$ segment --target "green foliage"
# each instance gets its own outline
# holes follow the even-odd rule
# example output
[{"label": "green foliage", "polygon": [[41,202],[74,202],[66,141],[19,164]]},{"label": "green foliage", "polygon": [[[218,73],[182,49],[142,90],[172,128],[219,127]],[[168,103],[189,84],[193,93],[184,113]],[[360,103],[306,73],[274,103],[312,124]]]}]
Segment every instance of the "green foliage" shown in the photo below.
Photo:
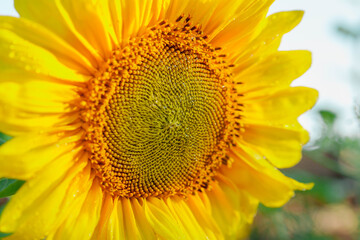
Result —
[{"label": "green foliage", "polygon": [[0,181],[0,198],[2,198],[10,196],[16,193],[19,188],[24,184],[24,181],[16,180],[15,179],[1,178]]},{"label": "green foliage", "polygon": [[328,111],[318,111],[326,127],[323,130],[322,137],[316,144],[318,148],[316,150],[308,151],[304,152],[305,157],[311,158],[311,160],[336,173],[343,177],[350,178],[356,180],[360,180],[360,140],[356,138],[351,138],[339,136],[335,130],[333,126],[337,116],[333,113]]},{"label": "green foliage", "polygon": [[4,134],[0,132],[0,146],[7,141],[11,139],[11,137]]},{"label": "green foliage", "polygon": [[332,126],[334,123],[336,119],[336,114],[330,111],[325,110],[321,110],[320,112],[319,110],[319,113],[323,120],[327,126]]},{"label": "green foliage", "polygon": [[345,201],[350,195],[354,193],[353,190],[353,179],[344,178],[340,179],[328,176],[320,176],[313,173],[309,173],[303,170],[297,169],[290,169],[285,171],[284,170],[285,175],[298,180],[304,182],[310,182],[314,183],[314,187],[310,190],[305,192],[300,192],[298,193],[305,196],[309,196],[316,199],[319,203],[330,204],[340,203]]},{"label": "green foliage", "polygon": [[0,232],[0,239],[1,239],[10,235],[12,234],[10,233],[4,233]]}]

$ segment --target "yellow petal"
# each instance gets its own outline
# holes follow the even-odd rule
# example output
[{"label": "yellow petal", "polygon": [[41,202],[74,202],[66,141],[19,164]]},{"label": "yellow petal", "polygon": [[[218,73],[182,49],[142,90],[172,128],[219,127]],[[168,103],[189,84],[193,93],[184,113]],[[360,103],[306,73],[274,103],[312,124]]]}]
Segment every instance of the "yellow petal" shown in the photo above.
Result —
[{"label": "yellow petal", "polygon": [[275,13],[269,16],[268,15],[267,22],[268,20],[268,25],[265,30],[264,33],[271,35],[274,33],[280,34],[284,34],[289,32],[299,24],[302,19],[304,12],[300,10],[295,10],[297,11],[287,11]]},{"label": "yellow petal", "polygon": [[[130,1],[122,0],[112,0],[106,1],[102,1],[95,3],[101,5],[98,8],[98,14],[103,17],[101,20],[106,31],[110,36],[111,40],[115,43],[114,47],[125,46],[131,38],[142,35],[147,27],[155,24],[163,17],[168,4],[168,0],[139,1],[139,0]],[[94,34],[99,34],[95,30]],[[86,29],[82,30],[86,32]]]},{"label": "yellow petal", "polygon": [[56,134],[27,134],[12,139],[3,144],[0,148],[0,177],[12,178],[26,180],[31,178],[48,163],[65,153],[70,152],[74,149],[74,138],[65,138],[61,137]]},{"label": "yellow petal", "polygon": [[[222,26],[210,36],[211,43],[215,46],[221,47],[226,50],[232,55],[233,52],[238,52],[234,54],[239,56],[241,49],[246,47],[251,40],[253,40],[260,32],[263,28],[264,17],[266,16],[269,7],[274,0],[268,0],[266,1],[237,1],[235,3],[228,5],[232,14],[229,16],[229,20],[225,20]],[[224,18],[224,12],[221,17]],[[225,13],[226,17],[229,14]],[[230,2],[229,0],[224,2]]]},{"label": "yellow petal", "polygon": [[169,2],[169,5],[166,12],[165,19],[168,19],[173,22],[180,16],[183,14],[187,14],[185,11],[189,3],[193,2],[197,4],[201,1],[180,0],[174,0]]},{"label": "yellow petal", "polygon": [[[223,29],[231,22],[238,17],[239,13],[245,6],[247,1],[242,0],[238,0],[220,1],[216,0],[214,1],[210,1],[211,3],[205,1],[204,3],[207,5],[213,5],[211,11],[207,10],[204,6],[201,6],[205,13],[206,13],[207,17],[205,18],[201,16],[198,21],[203,25],[203,30],[206,35],[209,35],[209,39],[212,39],[217,33]],[[199,12],[200,8],[192,8],[194,12],[192,13],[195,17]],[[189,7],[192,7],[192,1]]]},{"label": "yellow petal", "polygon": [[158,239],[156,235],[154,230],[149,223],[145,215],[145,211],[143,201],[147,201],[146,200],[136,199],[132,199],[131,202],[132,209],[136,222],[137,228],[142,239],[150,240],[154,240]]},{"label": "yellow petal", "polygon": [[101,216],[97,227],[92,237],[93,240],[103,239],[104,240],[112,240],[125,239],[125,233],[122,209],[121,201],[116,197],[115,198],[109,194],[105,194]]},{"label": "yellow petal", "polygon": [[155,24],[161,20],[164,16],[167,8],[169,4],[169,1],[165,0],[142,1],[138,0],[130,1],[125,0],[121,0],[120,3],[115,3],[115,5],[121,5],[117,7],[119,15],[118,16],[120,25],[119,30],[121,30],[121,42],[123,45],[127,43],[131,37],[140,36],[144,33],[144,31],[147,27]]},{"label": "yellow petal", "polygon": [[0,118],[0,131],[8,135],[13,136],[18,136],[23,134],[27,134],[31,132],[36,133],[41,133],[49,130],[50,126],[54,131],[60,131],[64,128],[70,130],[77,130],[81,125],[78,120],[79,116],[76,114],[62,115],[58,114],[44,115],[39,114],[35,115],[31,113],[24,113],[20,111],[13,111],[11,115],[4,116],[0,115],[0,116],[4,118]]},{"label": "yellow petal", "polygon": [[0,99],[0,131],[15,136],[23,133],[39,131],[44,131],[46,128],[65,125],[72,126],[74,130],[79,127],[78,124],[73,123],[78,120],[78,115],[74,106],[69,104],[78,97],[74,88],[67,85],[49,82],[36,81],[36,80],[31,81],[29,80],[22,83],[10,82],[0,82],[0,94],[4,97]]},{"label": "yellow petal", "polygon": [[145,216],[144,207],[142,203],[144,200],[136,199],[119,198],[111,196],[106,196],[105,199],[99,223],[92,239],[94,240],[99,239],[117,240],[118,239],[158,239],[153,229],[147,220]]},{"label": "yellow petal", "polygon": [[[125,218],[124,220],[124,216],[122,208],[122,203],[120,199],[116,199],[115,197],[114,203],[114,207],[113,214],[111,215],[113,222],[110,223],[117,229],[114,233],[115,233],[114,236],[117,236],[118,234],[119,238],[117,239],[125,239],[125,229],[124,224],[126,220]],[[111,233],[108,233],[108,236],[111,236]],[[115,237],[114,239],[116,239]]]},{"label": "yellow petal", "polygon": [[[70,16],[60,0],[51,1],[43,0],[34,0],[30,2],[26,0],[15,0],[14,2],[16,10],[17,10],[21,17],[28,19],[39,24],[43,26],[52,32],[72,46],[76,49],[90,61],[94,67],[98,67],[101,62],[103,61],[102,57],[96,49],[89,42],[84,36],[79,33],[74,25]],[[88,28],[92,28],[89,25]]]},{"label": "yellow petal", "polygon": [[[220,2],[219,0],[202,0],[198,1],[174,1],[173,5],[179,4],[183,5],[183,7],[179,8],[176,15],[172,15],[171,17],[175,19],[179,17],[182,13],[186,16],[185,17],[189,16],[191,17],[191,21],[195,24],[200,24],[205,25],[208,21]],[[184,9],[179,14],[180,9]]]},{"label": "yellow petal", "polygon": [[202,228],[200,226],[193,214],[193,213],[187,205],[183,198],[177,197],[171,197],[173,198],[168,198],[166,201],[168,207],[168,211],[170,211],[174,217],[174,218],[178,223],[182,225],[190,239],[205,239],[209,238]]},{"label": "yellow petal", "polygon": [[242,219],[246,222],[244,225],[245,229],[247,227],[246,223],[251,224],[253,221],[256,214],[259,202],[258,200],[245,191],[243,191],[239,190],[232,180],[227,177],[227,176],[220,174],[216,177],[217,182],[218,180],[218,185],[226,198],[233,199],[237,199],[237,201],[231,201],[234,203],[240,202],[239,206],[235,205],[238,212],[239,211],[240,212]]},{"label": "yellow petal", "polygon": [[44,128],[68,124],[71,125],[78,117],[75,106],[69,104],[79,97],[74,86],[52,82],[40,81],[32,79],[27,79],[27,81],[20,82],[10,81],[0,81],[0,95],[3,96],[0,100],[0,130],[11,135],[19,135],[20,133],[39,130],[44,131]]},{"label": "yellow petal", "polygon": [[146,239],[153,240],[158,239],[156,235],[154,230],[148,221],[145,215],[145,210],[143,202],[147,200],[137,199],[117,198],[113,198],[113,196],[107,196],[104,203],[103,210],[101,215],[101,219],[98,226],[95,234],[92,239],[105,239],[109,240],[126,239]]},{"label": "yellow petal", "polygon": [[262,30],[265,23],[264,17],[267,12],[263,12],[248,18],[243,18],[237,17],[232,21],[224,28],[220,31],[215,34],[210,39],[211,44],[215,46],[220,47],[228,54],[230,59],[238,56],[242,50],[239,50],[246,46],[257,37]]},{"label": "yellow petal", "polygon": [[[236,1],[232,0],[228,1],[210,0],[191,1],[187,0],[186,1],[174,0],[176,1],[171,1],[168,9],[166,14],[166,18],[173,22],[181,15],[183,15],[186,17],[191,16],[191,22],[196,25],[198,24],[203,26],[204,34],[211,34],[222,25],[228,24],[229,19],[233,19],[233,14],[236,10],[238,5],[240,5],[242,1]],[[226,15],[222,14],[222,12],[226,12]],[[234,6],[231,9],[230,6]]]},{"label": "yellow petal", "polygon": [[301,155],[302,146],[309,140],[309,136],[307,132],[299,126],[297,129],[291,128],[286,128],[274,127],[249,124],[244,126],[244,132],[242,135],[243,140],[250,144],[251,144],[252,148],[256,149],[266,157],[275,167],[280,168],[286,168],[291,167],[298,163],[301,159],[302,153]]},{"label": "yellow petal", "polygon": [[120,239],[120,238],[116,231],[118,229],[117,224],[115,228],[114,221],[116,219],[112,219],[111,216],[113,212],[115,207],[114,204],[114,200],[113,196],[110,195],[105,192],[103,192],[103,202],[99,221],[97,226],[92,235],[92,240],[102,239],[106,240],[109,239],[113,240],[116,239]]},{"label": "yellow petal", "polygon": [[44,77],[49,77],[57,79],[60,79],[72,82],[83,82],[88,79],[88,77],[78,73],[74,70],[70,69],[58,60],[57,56],[41,47],[34,44],[24,39],[11,30],[0,28],[0,66],[4,72],[14,71],[15,69]]},{"label": "yellow petal", "polygon": [[91,73],[95,70],[87,58],[83,56],[80,52],[68,43],[62,39],[57,36],[53,33],[42,26],[36,23],[23,18],[17,18],[4,16],[0,16],[0,29],[5,29],[10,31],[14,33],[21,38],[25,39],[33,44],[43,48],[50,52],[54,54],[60,62],[72,69],[77,70],[82,73],[87,74]]},{"label": "yellow petal", "polygon": [[148,220],[150,224],[153,228],[157,235],[164,239],[174,240],[177,239],[191,239],[187,234],[185,230],[181,224],[172,214],[169,209],[167,205],[163,200],[155,198],[150,198],[146,200],[148,201],[144,201],[145,215]]},{"label": "yellow petal", "polygon": [[57,83],[33,80],[31,81],[25,81],[21,83],[0,81],[0,97],[1,95],[0,104],[7,106],[2,108],[3,110],[2,115],[11,115],[11,113],[5,112],[11,108],[16,108],[18,111],[40,113],[44,114],[63,113],[74,111],[74,108],[69,103],[79,97],[75,90],[77,89],[71,86]]},{"label": "yellow petal", "polygon": [[290,198],[294,196],[294,190],[302,190],[311,189],[313,185],[300,183],[292,179],[285,176],[268,162],[260,155],[252,149],[246,146],[246,143],[239,143],[242,147],[236,147],[228,153],[229,155],[234,161],[230,168],[222,168],[221,170],[222,174],[228,178],[238,186],[239,188],[248,192],[266,206],[271,207],[279,207],[285,204]]},{"label": "yellow petal", "polygon": [[[211,36],[211,35],[215,35],[216,33],[217,32],[224,28],[230,21],[236,17],[236,11],[237,13],[239,7],[246,1],[242,0],[243,1],[235,0],[230,0],[228,1],[212,1],[215,3],[205,3],[208,4],[213,4],[215,7],[212,11],[210,16],[208,20],[203,24],[204,33]],[[194,9],[197,10],[193,12],[197,13],[200,9]],[[205,19],[201,18],[202,22]]]},{"label": "yellow petal", "polygon": [[[137,34],[140,27],[141,16],[140,16],[142,8],[145,5],[144,2],[140,2],[139,0],[130,1],[122,0],[120,1],[121,5],[122,14],[121,14],[123,26],[122,24],[122,42],[124,41],[126,44],[130,39],[130,38],[135,36]],[[149,1],[146,2],[149,3]]]},{"label": "yellow petal", "polygon": [[247,212],[251,212],[250,216],[254,217],[257,208],[257,204],[256,200],[254,205],[244,211],[248,211],[244,213],[242,207],[249,207],[252,203],[247,202],[237,187],[230,181],[220,175],[218,175],[215,183],[211,185],[213,187],[207,193],[211,204],[212,214],[213,219],[215,220],[224,235],[224,239],[241,239],[248,234],[249,227],[249,223],[247,220]]},{"label": "yellow petal", "polygon": [[84,184],[92,183],[92,185],[83,201],[79,201],[77,208],[74,208],[72,212],[68,215],[64,223],[60,227],[52,239],[81,239],[85,240],[87,239],[91,239],[95,228],[99,222],[102,205],[102,199],[103,195],[101,186],[99,185],[98,180],[94,180],[88,179]]},{"label": "yellow petal", "polygon": [[241,100],[244,106],[244,123],[250,123],[263,125],[276,126],[281,124],[290,125],[297,121],[298,116],[310,109],[315,103],[318,96],[318,92],[315,89],[303,87],[292,87],[274,93],[274,94],[260,98],[253,98],[244,96]]},{"label": "yellow petal", "polygon": [[125,238],[123,239],[141,239],[141,237],[139,231],[137,227],[137,223],[131,204],[131,200],[126,198],[121,198],[119,203],[121,205],[122,209],[118,209],[118,215],[122,215],[123,222],[122,226],[118,226],[124,228],[124,234]]},{"label": "yellow petal", "polygon": [[122,36],[122,30],[123,24],[122,13],[121,2],[117,0],[109,0],[109,7],[112,25],[113,30],[114,32],[113,41],[121,46],[122,41],[123,37]]},{"label": "yellow petal", "polygon": [[84,203],[92,184],[94,177],[90,175],[91,168],[88,164],[81,173],[74,177],[67,191],[62,204],[62,214],[57,217],[56,225],[46,238],[47,240],[59,239],[59,231],[61,234],[63,230],[67,225],[63,222],[69,222],[69,218],[70,219],[76,218]]},{"label": "yellow petal", "polygon": [[276,13],[268,17],[263,25],[261,31],[256,38],[255,38],[250,42],[246,44],[238,44],[238,46],[229,46],[229,50],[235,52],[231,56],[237,67],[234,69],[234,73],[238,73],[247,67],[273,53],[276,52],[280,44],[281,39],[284,34],[288,32],[296,26],[301,20],[303,15],[303,11],[292,11],[286,12]]},{"label": "yellow petal", "polygon": [[263,60],[238,74],[235,78],[235,82],[241,82],[242,84],[237,85],[237,90],[248,97],[266,96],[279,90],[288,87],[293,80],[299,77],[307,71],[311,64],[311,53],[308,51],[279,51],[269,56]]},{"label": "yellow petal", "polygon": [[223,233],[221,231],[217,224],[216,219],[213,218],[212,213],[211,206],[210,202],[206,193],[196,193],[195,195],[189,196],[186,202],[189,207],[193,213],[202,229],[203,229],[209,239],[219,240],[224,239]]},{"label": "yellow petal", "polygon": [[110,24],[112,23],[110,15],[109,4],[107,0],[79,0],[75,1],[69,0],[62,0],[61,2],[73,25],[76,30],[83,38],[87,40],[90,44],[97,52],[103,59],[107,59],[110,55],[113,48],[111,40],[116,40],[111,38],[115,36],[114,31]]},{"label": "yellow petal", "polygon": [[88,163],[83,160],[74,163],[78,151],[74,151],[66,154],[53,161],[50,165],[46,167],[33,178],[26,182],[12,198],[2,213],[0,220],[0,232],[16,232],[8,239],[18,239],[25,236],[29,239],[42,239],[54,229],[59,218],[63,218],[61,206],[68,189],[74,178],[79,177],[81,172]]}]

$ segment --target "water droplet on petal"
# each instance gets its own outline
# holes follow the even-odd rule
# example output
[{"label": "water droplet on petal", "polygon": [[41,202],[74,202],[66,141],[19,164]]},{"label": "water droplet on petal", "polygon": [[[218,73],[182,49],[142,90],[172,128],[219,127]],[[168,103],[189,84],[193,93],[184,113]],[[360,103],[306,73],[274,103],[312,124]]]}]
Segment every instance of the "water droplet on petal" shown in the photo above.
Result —
[{"label": "water droplet on petal", "polygon": [[8,58],[15,58],[16,55],[15,52],[10,52],[8,56],[10,57]]},{"label": "water droplet on petal", "polygon": [[30,71],[31,70],[31,66],[30,65],[26,65],[25,68],[26,71]]}]

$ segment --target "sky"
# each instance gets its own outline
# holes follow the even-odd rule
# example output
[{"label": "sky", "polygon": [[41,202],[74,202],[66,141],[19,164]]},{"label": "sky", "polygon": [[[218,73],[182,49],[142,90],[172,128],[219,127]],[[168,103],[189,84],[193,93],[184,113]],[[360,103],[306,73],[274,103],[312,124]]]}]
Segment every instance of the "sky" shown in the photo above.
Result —
[{"label": "sky", "polygon": [[[316,89],[320,92],[319,100],[314,109],[301,116],[299,120],[305,128],[309,130],[313,141],[319,137],[322,124],[320,119],[316,112],[320,110],[328,110],[335,111],[338,115],[338,121],[335,129],[341,134],[347,136],[360,136],[359,124],[354,113],[355,100],[360,105],[360,85],[360,79],[354,79],[352,72],[355,66],[355,62],[354,45],[351,40],[340,36],[336,32],[336,26],[340,24],[346,24],[353,26],[360,23],[360,16],[358,13],[360,9],[360,4],[355,2],[355,0],[276,0],[270,9],[269,14],[280,11],[297,10],[304,10],[305,14],[303,20],[298,27],[284,36],[280,50],[290,50],[303,49],[310,50],[313,54],[313,61],[312,66],[309,71],[293,83],[294,86],[308,86]],[[5,15],[18,16],[13,6],[13,0],[0,0],[0,15]]]},{"label": "sky", "polygon": [[320,118],[315,116],[315,113],[320,110],[328,110],[335,111],[338,115],[338,121],[336,127],[336,131],[345,136],[359,137],[359,122],[356,118],[354,111],[355,101],[360,105],[360,79],[354,79],[352,75],[356,60],[354,56],[354,45],[351,40],[338,34],[336,28],[342,24],[353,26],[360,24],[359,5],[353,0],[277,0],[270,9],[270,13],[281,11],[304,9],[305,13],[303,20],[298,27],[291,32],[284,36],[280,49],[284,50],[299,49],[306,49],[311,51],[313,55],[313,59],[312,66],[308,72],[294,82],[294,85],[299,85],[313,87],[319,91],[319,100],[314,109],[300,119],[304,126],[309,129],[314,138],[319,137],[321,126]]}]

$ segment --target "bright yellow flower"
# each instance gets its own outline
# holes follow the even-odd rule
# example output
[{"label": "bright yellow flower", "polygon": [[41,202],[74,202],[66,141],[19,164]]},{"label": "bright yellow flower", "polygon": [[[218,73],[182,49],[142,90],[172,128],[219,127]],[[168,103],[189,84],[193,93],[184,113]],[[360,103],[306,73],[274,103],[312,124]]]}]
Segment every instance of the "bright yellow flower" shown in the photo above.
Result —
[{"label": "bright yellow flower", "polygon": [[15,137],[0,147],[0,177],[21,179],[27,181],[6,206],[0,221],[0,232],[14,232],[8,239],[140,239],[238,239],[246,236],[259,202],[271,207],[283,206],[294,194],[294,190],[311,189],[311,184],[302,184],[283,175],[278,169],[293,166],[301,159],[301,146],[308,141],[308,133],[296,122],[299,115],[312,107],[317,97],[316,90],[303,87],[290,87],[290,83],[309,68],[312,56],[306,51],[277,51],[281,37],[300,22],[303,11],[282,12],[266,17],[268,9],[273,0],[15,0],[15,6],[21,18],[0,17],[0,131]]}]

